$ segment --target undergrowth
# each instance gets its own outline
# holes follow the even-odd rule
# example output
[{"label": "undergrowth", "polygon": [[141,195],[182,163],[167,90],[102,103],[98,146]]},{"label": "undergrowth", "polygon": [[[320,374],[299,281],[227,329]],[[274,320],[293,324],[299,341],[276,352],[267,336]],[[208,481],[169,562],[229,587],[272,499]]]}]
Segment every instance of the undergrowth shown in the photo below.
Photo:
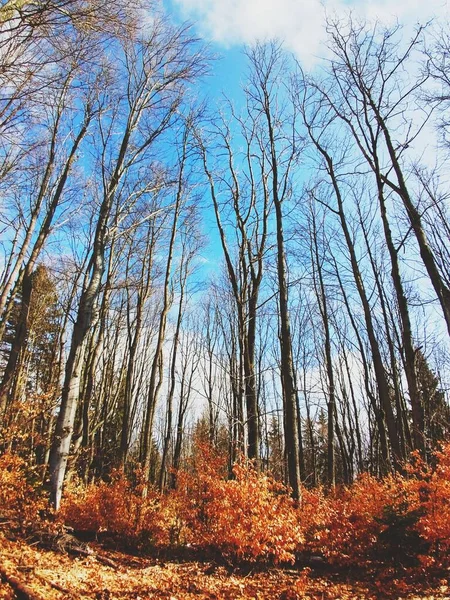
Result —
[{"label": "undergrowth", "polygon": [[[119,544],[143,551],[192,547],[209,555],[219,555],[232,565],[293,563],[298,555],[319,555],[332,564],[358,567],[373,564],[397,564],[420,570],[450,568],[450,443],[437,453],[432,466],[424,464],[416,454],[403,475],[390,475],[380,480],[365,473],[349,487],[341,486],[332,491],[321,488],[303,491],[301,503],[295,504],[284,486],[254,469],[251,463],[242,461],[235,465],[232,478],[228,477],[223,458],[204,443],[194,453],[187,468],[177,473],[177,489],[161,494],[144,486],[142,477],[135,475],[132,483],[121,470],[115,471],[109,481],[90,485],[72,484],[67,488],[58,520],[76,530],[112,537]],[[25,462],[14,455],[4,454],[0,459],[0,505],[24,522],[36,519],[43,507],[42,495]]]}]

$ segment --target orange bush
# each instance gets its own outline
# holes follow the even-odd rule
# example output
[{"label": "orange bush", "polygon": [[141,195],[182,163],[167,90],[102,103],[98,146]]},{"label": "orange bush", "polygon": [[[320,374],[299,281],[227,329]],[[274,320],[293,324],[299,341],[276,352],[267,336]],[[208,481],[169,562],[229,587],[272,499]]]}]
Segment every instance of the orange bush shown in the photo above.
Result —
[{"label": "orange bush", "polygon": [[[420,560],[423,566],[445,567],[450,565],[450,444],[437,454],[435,467],[427,466],[416,457],[404,476],[392,475],[380,480],[365,473],[349,487],[339,487],[333,492],[326,493],[323,489],[304,490],[301,504],[297,508],[282,485],[259,473],[248,463],[242,462],[234,466],[234,479],[228,479],[225,460],[206,444],[200,443],[193,453],[190,468],[177,474],[178,489],[163,496],[152,490],[144,499],[141,486],[133,488],[122,472],[117,472],[109,484],[103,483],[69,491],[63,503],[62,518],[76,529],[110,533],[137,545],[157,545],[190,544],[198,549],[221,554],[228,562],[293,562],[298,552],[320,554],[331,562],[343,565],[361,565],[374,561],[414,565]],[[25,498],[18,489],[17,498]]]},{"label": "orange bush", "polygon": [[361,563],[367,560],[376,548],[378,537],[382,530],[380,520],[383,514],[383,506],[386,499],[384,492],[384,484],[368,474],[364,474],[349,487],[337,488],[335,492],[325,496],[323,490],[316,490],[305,492],[303,500],[303,508],[300,512],[300,521],[306,537],[306,547],[309,551],[323,555],[331,561],[340,564]]},{"label": "orange bush", "polygon": [[435,453],[436,463],[434,467],[426,467],[421,463],[416,471],[416,476],[411,485],[414,489],[416,501],[420,506],[421,515],[418,520],[416,527],[420,535],[429,545],[429,550],[426,555],[421,555],[421,561],[424,566],[445,567],[450,567],[450,444],[446,444],[441,450]]},{"label": "orange bush", "polygon": [[404,476],[392,475],[380,480],[365,473],[349,487],[338,488],[327,496],[322,489],[305,490],[299,517],[305,539],[306,551],[321,554],[334,563],[360,565],[372,560],[413,563],[418,560],[425,566],[449,567],[450,560],[450,443],[440,451],[435,453],[435,464],[432,468],[414,454]]},{"label": "orange bush", "polygon": [[113,472],[111,483],[102,482],[84,487],[76,486],[66,491],[62,505],[60,515],[61,519],[76,530],[110,534],[132,544],[164,545],[169,543],[169,527],[167,513],[162,505],[160,495],[152,490],[148,490],[144,498],[141,486],[133,487],[122,471]]},{"label": "orange bush", "polygon": [[179,512],[189,535],[189,541],[198,548],[219,553],[230,562],[245,562],[270,561],[275,563],[295,561],[295,552],[300,540],[300,529],[292,501],[289,497],[285,488],[268,477],[260,475],[251,465],[243,463],[234,466],[234,479],[228,480],[222,476],[220,461],[210,448],[204,447],[202,454],[202,459],[193,472],[180,473],[178,477],[179,486],[177,493]]},{"label": "orange bush", "polygon": [[35,469],[29,466],[24,459],[14,454],[6,453],[0,456],[0,507],[8,512],[11,517],[17,519],[21,524],[24,527],[35,520],[38,513],[45,506],[40,494],[39,486],[32,483],[33,479],[36,479]]}]

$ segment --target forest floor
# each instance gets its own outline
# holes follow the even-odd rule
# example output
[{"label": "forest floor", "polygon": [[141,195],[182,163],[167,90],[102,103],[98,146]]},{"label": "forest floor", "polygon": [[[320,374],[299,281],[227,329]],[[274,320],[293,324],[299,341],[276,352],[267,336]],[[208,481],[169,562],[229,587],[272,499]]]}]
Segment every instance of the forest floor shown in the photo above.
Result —
[{"label": "forest floor", "polygon": [[136,556],[90,544],[82,554],[74,555],[65,551],[48,550],[38,547],[40,543],[16,537],[12,539],[4,530],[0,535],[0,600],[76,600],[162,599],[173,600],[241,600],[297,600],[301,598],[316,600],[347,599],[361,600],[402,599],[450,599],[450,582],[445,573],[431,577],[420,577],[412,571],[397,569],[374,569],[358,570],[332,569],[323,564],[318,568],[269,568],[264,570],[236,571],[213,561],[185,560]]}]

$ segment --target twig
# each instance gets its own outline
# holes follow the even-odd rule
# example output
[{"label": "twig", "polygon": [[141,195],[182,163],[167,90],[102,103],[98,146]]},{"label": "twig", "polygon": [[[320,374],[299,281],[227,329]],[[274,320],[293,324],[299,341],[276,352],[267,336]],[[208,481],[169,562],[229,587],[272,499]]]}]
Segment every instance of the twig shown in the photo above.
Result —
[{"label": "twig", "polygon": [[13,588],[17,595],[20,600],[45,600],[41,595],[37,593],[24,583],[16,576],[6,570],[4,566],[0,565],[0,577]]}]

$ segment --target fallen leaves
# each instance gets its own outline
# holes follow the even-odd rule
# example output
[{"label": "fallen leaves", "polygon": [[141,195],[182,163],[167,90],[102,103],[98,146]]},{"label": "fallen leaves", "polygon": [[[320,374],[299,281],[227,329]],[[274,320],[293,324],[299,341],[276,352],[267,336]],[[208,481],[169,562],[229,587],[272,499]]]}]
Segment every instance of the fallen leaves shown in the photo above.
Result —
[{"label": "fallen leaves", "polygon": [[[293,503],[282,486],[246,464],[235,465],[234,479],[230,480],[222,473],[220,461],[205,450],[190,471],[178,473],[178,489],[162,495],[156,492],[145,498],[120,471],[110,483],[94,484],[69,495],[62,513],[57,516],[47,511],[38,511],[39,493],[27,507],[26,495],[31,489],[22,463],[10,457],[4,457],[0,478],[0,500],[4,501],[3,517],[0,521],[0,600],[23,598],[27,600],[120,600],[124,599],[209,600],[331,600],[339,598],[346,600],[450,598],[448,578],[450,539],[450,517],[448,501],[450,490],[450,448],[449,444],[437,457],[435,465],[422,465],[416,461],[405,478],[398,475],[377,479],[365,474],[351,486],[328,493],[321,489],[305,490],[300,507]],[[287,560],[310,568],[286,569]],[[244,575],[236,567],[255,570]],[[102,540],[103,544],[86,543],[90,539]],[[284,568],[269,568],[284,564]]]},{"label": "fallen leaves", "polygon": [[101,553],[111,564],[97,561],[98,551],[88,556],[77,557],[39,549],[20,540],[12,541],[0,534],[0,549],[2,581],[0,585],[0,600],[14,600],[19,589],[14,587],[12,577],[20,582],[21,597],[30,600],[145,600],[153,599],[180,600],[332,600],[374,600],[390,598],[427,599],[448,599],[448,580],[440,578],[431,589],[425,589],[425,582],[419,585],[416,581],[401,580],[388,571],[376,574],[370,573],[347,576],[343,573],[330,573],[319,576],[310,569],[270,569],[248,574],[229,572],[224,566],[209,562],[192,561],[179,563],[148,558],[134,557],[118,552]]}]

